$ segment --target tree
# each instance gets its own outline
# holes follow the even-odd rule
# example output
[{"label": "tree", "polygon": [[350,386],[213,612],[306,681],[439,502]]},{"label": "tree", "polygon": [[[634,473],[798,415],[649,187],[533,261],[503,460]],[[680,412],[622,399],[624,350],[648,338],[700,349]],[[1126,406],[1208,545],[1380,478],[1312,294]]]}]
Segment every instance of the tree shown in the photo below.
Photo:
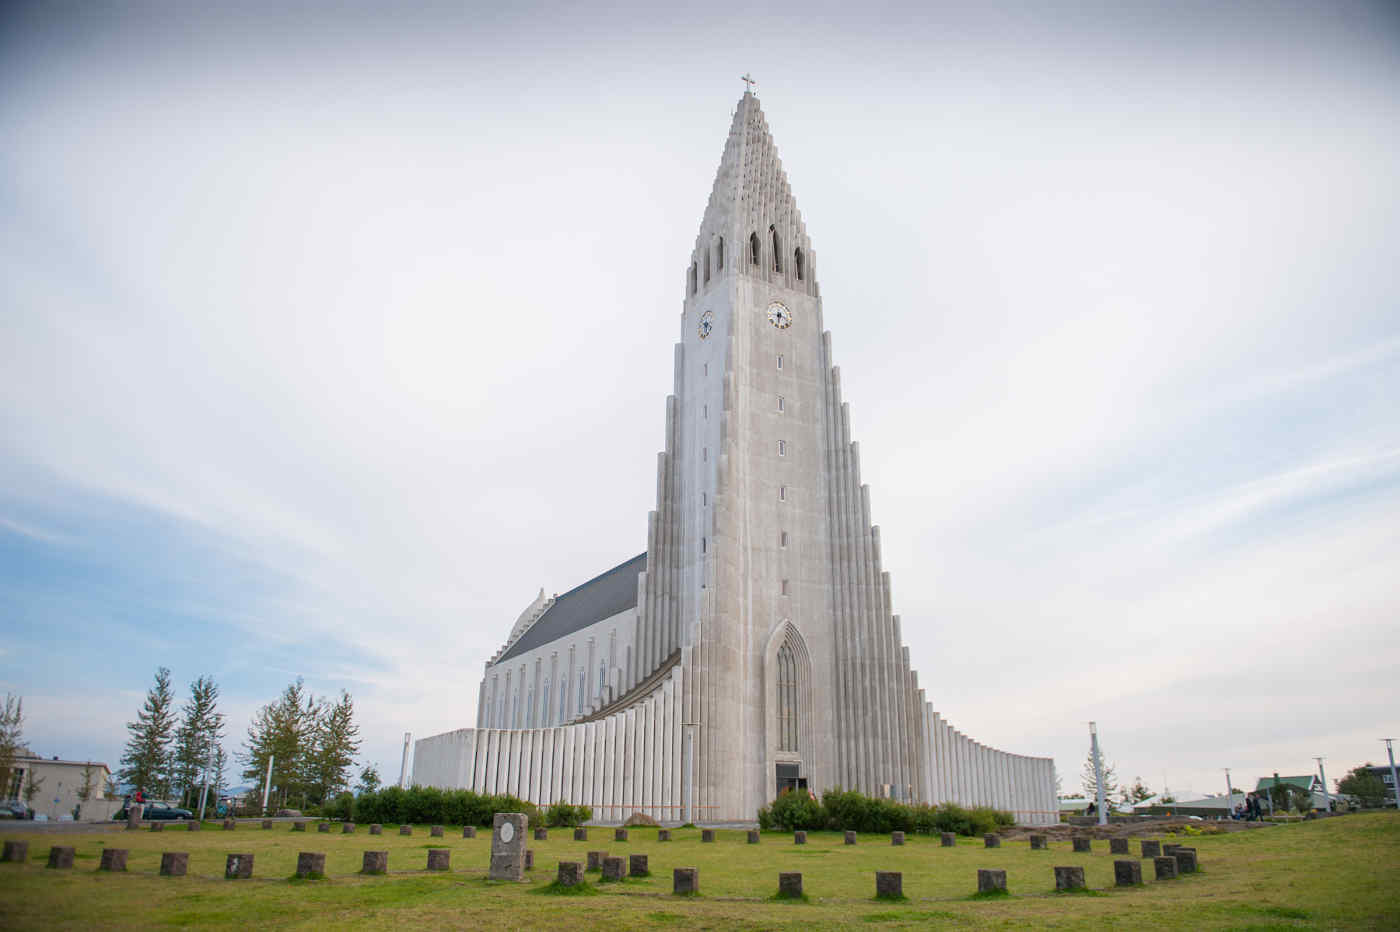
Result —
[{"label": "tree", "polygon": [[25,802],[32,808],[32,804],[34,799],[45,782],[44,778],[40,778],[36,777],[31,773],[27,782],[24,787],[23,792]]},{"label": "tree", "polygon": [[7,693],[3,709],[0,713],[0,796],[8,798],[18,791],[18,787],[12,787],[15,760],[22,746],[22,725],[23,721],[22,698]]},{"label": "tree", "polygon": [[292,799],[306,800],[307,772],[306,753],[314,736],[317,706],[313,698],[307,693],[302,678],[298,679],[284,690],[279,700],[260,707],[249,727],[241,757],[245,766],[241,776],[262,783],[271,757],[273,794],[268,799],[282,806]]},{"label": "tree", "polygon": [[182,722],[176,732],[173,756],[174,785],[181,795],[182,805],[196,805],[202,788],[211,749],[223,738],[224,718],[217,710],[219,690],[212,677],[206,675],[198,678],[191,685],[189,698],[182,709]]},{"label": "tree", "polygon": [[[1081,781],[1086,796],[1091,799],[1097,799],[1097,787],[1092,748],[1087,756],[1081,774]],[[1104,789],[1104,798],[1107,803],[1118,791],[1115,768],[1107,763],[1106,757],[1100,749]]]},{"label": "tree", "polygon": [[1150,798],[1154,793],[1144,784],[1140,776],[1134,776],[1132,785],[1121,787],[1120,792],[1120,798],[1124,805],[1131,806]]},{"label": "tree", "polygon": [[1366,807],[1374,807],[1384,805],[1387,793],[1384,781],[1371,770],[1372,765],[1368,762],[1349,771],[1347,775],[1337,782],[1337,788],[1340,793],[1355,797]]},{"label": "tree", "polygon": [[367,764],[361,770],[356,788],[357,795],[371,794],[377,792],[382,783],[376,767],[372,764]]},{"label": "tree", "polygon": [[358,729],[353,720],[353,702],[349,692],[342,690],[340,698],[334,705],[318,703],[313,742],[309,762],[310,790],[313,802],[320,803],[330,799],[348,786],[348,772],[359,749]]},{"label": "tree", "polygon": [[170,685],[170,670],[161,666],[156,672],[154,687],[149,690],[143,707],[136,721],[127,724],[130,737],[121,761],[119,774],[122,780],[156,798],[168,797],[170,782],[170,746],[174,736],[175,719],[174,700]]}]

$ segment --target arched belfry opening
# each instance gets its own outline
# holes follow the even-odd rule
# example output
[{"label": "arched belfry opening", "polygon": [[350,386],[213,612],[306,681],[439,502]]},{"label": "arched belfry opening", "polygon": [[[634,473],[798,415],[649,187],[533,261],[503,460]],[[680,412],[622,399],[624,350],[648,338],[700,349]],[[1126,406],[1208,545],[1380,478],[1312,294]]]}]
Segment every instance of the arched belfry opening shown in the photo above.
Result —
[{"label": "arched belfry opening", "polygon": [[770,225],[769,231],[771,242],[771,246],[773,262],[773,271],[777,273],[782,273],[781,258],[781,246],[779,236],[775,225]]},{"label": "arched belfry opening", "polygon": [[749,242],[749,246],[752,265],[757,266],[761,265],[760,256],[760,243],[756,233],[750,234]]},{"label": "arched belfry opening", "polygon": [[813,737],[811,660],[805,640],[793,622],[783,621],[770,638],[764,656],[766,749],[768,759],[769,799],[786,790],[807,789],[817,767]]}]

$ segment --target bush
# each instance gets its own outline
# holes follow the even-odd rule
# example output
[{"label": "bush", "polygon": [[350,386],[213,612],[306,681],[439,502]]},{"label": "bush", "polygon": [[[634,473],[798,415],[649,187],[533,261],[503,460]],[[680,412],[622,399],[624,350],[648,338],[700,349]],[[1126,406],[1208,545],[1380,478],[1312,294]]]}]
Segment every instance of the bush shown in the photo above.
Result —
[{"label": "bush", "polygon": [[550,805],[546,811],[544,817],[545,825],[552,827],[578,827],[583,825],[592,818],[593,813],[590,807],[584,806],[574,806],[562,801]]},{"label": "bush", "polygon": [[521,812],[526,814],[531,826],[542,825],[543,819],[539,809],[533,804],[508,795],[488,796],[465,790],[443,790],[433,787],[414,786],[406,790],[392,787],[362,794],[354,800],[350,810],[355,821],[363,823],[395,823],[472,825],[491,827],[496,812]]},{"label": "bush", "polygon": [[324,804],[321,808],[322,814],[327,818],[345,821],[351,821],[353,813],[355,799],[352,793],[342,792]]},{"label": "bush", "polygon": [[827,820],[821,805],[808,792],[786,790],[769,806],[759,810],[758,817],[760,828],[767,830],[775,829],[784,830],[815,830],[825,828]]}]

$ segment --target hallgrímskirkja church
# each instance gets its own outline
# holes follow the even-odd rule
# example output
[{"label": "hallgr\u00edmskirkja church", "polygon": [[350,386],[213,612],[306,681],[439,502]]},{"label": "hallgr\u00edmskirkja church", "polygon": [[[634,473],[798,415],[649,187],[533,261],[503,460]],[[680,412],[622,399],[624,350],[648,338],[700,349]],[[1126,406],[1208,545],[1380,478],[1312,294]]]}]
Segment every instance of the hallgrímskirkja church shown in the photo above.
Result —
[{"label": "hallgr\u00edmskirkja church", "polygon": [[538,597],[521,615],[482,679],[476,725],[415,742],[413,783],[592,806],[601,821],[621,821],[637,810],[669,823],[749,821],[784,788],[847,788],[903,800],[993,806],[1012,811],[1022,824],[1054,823],[1058,819],[1053,761],[995,750],[962,735],[931,709],[903,643],[859,462],[817,286],[818,264],[757,98],[747,91],[738,105],[686,273],[672,393],[665,404],[664,451],[659,455],[656,509],[648,515],[646,551],[563,594]]}]

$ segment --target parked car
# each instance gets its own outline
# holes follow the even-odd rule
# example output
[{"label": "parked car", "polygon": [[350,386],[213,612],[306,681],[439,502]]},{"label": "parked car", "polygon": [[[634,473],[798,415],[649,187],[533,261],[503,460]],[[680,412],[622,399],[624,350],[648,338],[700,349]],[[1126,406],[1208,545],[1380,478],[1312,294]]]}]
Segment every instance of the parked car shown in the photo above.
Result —
[{"label": "parked car", "polygon": [[[147,821],[186,820],[193,820],[194,816],[190,810],[171,806],[163,803],[146,803],[143,808],[141,818]],[[123,807],[113,815],[114,820],[125,821],[128,817],[127,808]]]},{"label": "parked car", "polygon": [[0,819],[16,819],[31,820],[35,817],[33,810],[23,802],[18,800],[10,800],[0,804]]}]

